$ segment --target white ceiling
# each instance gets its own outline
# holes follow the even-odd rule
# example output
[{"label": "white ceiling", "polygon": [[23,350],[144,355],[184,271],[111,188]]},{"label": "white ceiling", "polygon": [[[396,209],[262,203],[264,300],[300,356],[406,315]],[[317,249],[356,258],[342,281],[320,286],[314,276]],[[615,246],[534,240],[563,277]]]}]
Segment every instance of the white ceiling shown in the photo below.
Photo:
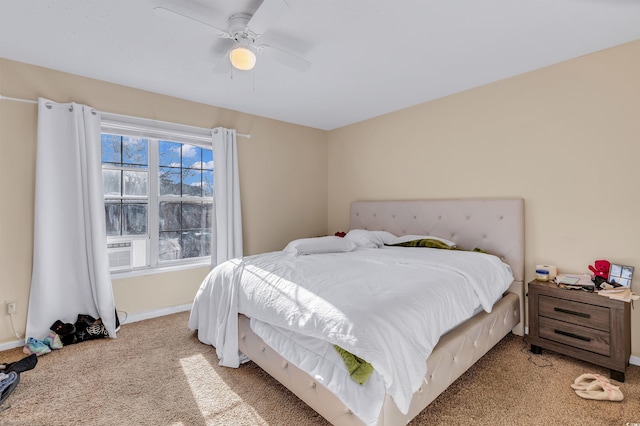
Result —
[{"label": "white ceiling", "polygon": [[329,130],[627,42],[640,39],[640,1],[631,0],[286,0],[291,8],[258,40],[308,59],[313,64],[307,72],[298,72],[267,56],[259,56],[254,71],[229,73],[214,68],[223,54],[224,42],[213,28],[154,8],[157,4],[192,13],[213,25],[227,30],[227,17],[236,12],[254,13],[263,1],[259,0],[0,0],[0,56],[10,59],[190,100],[325,130]]}]

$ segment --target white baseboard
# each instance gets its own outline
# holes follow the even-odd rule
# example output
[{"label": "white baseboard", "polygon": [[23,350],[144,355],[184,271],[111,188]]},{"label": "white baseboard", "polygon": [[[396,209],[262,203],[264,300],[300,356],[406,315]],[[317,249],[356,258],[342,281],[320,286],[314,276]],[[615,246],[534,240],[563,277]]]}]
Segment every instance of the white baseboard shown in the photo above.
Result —
[{"label": "white baseboard", "polygon": [[189,311],[193,305],[190,303],[188,304],[168,307],[147,311],[138,312],[134,313],[129,313],[126,318],[126,319],[119,315],[120,320],[121,324],[125,324],[168,315],[180,312]]},{"label": "white baseboard", "polygon": [[3,351],[13,349],[17,347],[21,347],[25,345],[25,341],[26,340],[22,339],[21,340],[17,340],[1,343],[0,344],[0,351]]},{"label": "white baseboard", "polygon": [[[174,306],[147,311],[133,313],[129,313],[125,319],[120,314],[120,320],[122,325],[172,314],[180,312],[189,311],[193,304],[186,304],[184,305]],[[0,351],[8,350],[24,346],[26,340],[23,339],[0,343]]]}]

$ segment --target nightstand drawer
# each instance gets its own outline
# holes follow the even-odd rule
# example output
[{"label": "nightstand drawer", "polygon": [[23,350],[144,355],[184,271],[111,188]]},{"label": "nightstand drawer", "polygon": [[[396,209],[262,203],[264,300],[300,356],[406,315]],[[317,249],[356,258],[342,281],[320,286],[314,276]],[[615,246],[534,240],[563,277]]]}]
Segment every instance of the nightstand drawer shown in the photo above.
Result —
[{"label": "nightstand drawer", "polygon": [[602,331],[573,324],[548,318],[539,317],[539,337],[592,352],[606,356],[610,356],[610,334]]},{"label": "nightstand drawer", "polygon": [[[566,322],[607,332],[610,332],[610,313],[609,308],[552,297],[541,295],[539,297],[539,315],[544,317],[551,318]],[[570,292],[576,290],[566,290]]]}]

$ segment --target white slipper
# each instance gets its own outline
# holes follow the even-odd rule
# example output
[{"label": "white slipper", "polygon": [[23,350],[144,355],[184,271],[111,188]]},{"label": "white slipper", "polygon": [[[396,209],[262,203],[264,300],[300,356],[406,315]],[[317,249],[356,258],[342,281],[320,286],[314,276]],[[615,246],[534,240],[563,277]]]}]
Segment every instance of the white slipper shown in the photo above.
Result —
[{"label": "white slipper", "polygon": [[610,383],[609,379],[604,376],[598,374],[590,373],[585,373],[576,378],[574,382],[571,386],[574,390],[586,390],[588,386],[595,382]]},{"label": "white slipper", "polygon": [[581,397],[587,399],[617,401],[622,401],[624,397],[618,386],[615,386],[607,382],[601,382],[596,380],[589,385],[586,390],[575,390],[576,394]]}]

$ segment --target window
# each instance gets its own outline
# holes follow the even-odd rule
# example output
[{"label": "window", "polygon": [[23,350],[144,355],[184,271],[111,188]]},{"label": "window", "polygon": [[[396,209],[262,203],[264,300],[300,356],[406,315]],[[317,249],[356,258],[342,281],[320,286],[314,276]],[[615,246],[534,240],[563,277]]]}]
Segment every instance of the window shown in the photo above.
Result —
[{"label": "window", "polygon": [[157,137],[144,135],[134,135],[104,125],[101,137],[106,226],[110,268],[114,271],[125,271],[179,264],[200,263],[208,258],[211,254],[213,211],[213,154],[211,149],[197,144]]},{"label": "window", "polygon": [[159,260],[168,260],[210,256],[211,238],[213,187],[213,157],[212,150],[190,145],[166,141],[158,141],[158,169],[159,195],[158,199],[159,235]]}]

